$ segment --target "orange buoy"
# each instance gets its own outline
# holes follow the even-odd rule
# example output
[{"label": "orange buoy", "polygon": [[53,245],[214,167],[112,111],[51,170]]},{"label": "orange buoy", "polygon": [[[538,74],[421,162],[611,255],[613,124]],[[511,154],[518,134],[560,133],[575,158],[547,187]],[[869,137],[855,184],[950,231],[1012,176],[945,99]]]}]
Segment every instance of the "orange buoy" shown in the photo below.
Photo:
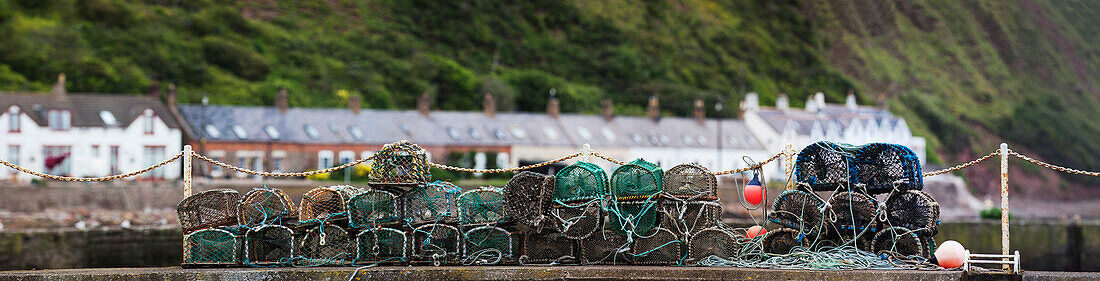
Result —
[{"label": "orange buoy", "polygon": [[959,243],[953,240],[948,240],[941,244],[936,250],[934,254],[939,266],[946,268],[956,268],[962,266],[966,257],[965,248]]},{"label": "orange buoy", "polygon": [[761,226],[757,225],[756,225],[749,228],[746,233],[746,237],[751,239],[757,236],[766,234],[767,230]]},{"label": "orange buoy", "polygon": [[744,190],[744,197],[746,201],[752,205],[758,205],[762,203],[764,199],[763,190],[764,188],[758,178],[758,175],[754,175],[754,178],[747,183]]}]

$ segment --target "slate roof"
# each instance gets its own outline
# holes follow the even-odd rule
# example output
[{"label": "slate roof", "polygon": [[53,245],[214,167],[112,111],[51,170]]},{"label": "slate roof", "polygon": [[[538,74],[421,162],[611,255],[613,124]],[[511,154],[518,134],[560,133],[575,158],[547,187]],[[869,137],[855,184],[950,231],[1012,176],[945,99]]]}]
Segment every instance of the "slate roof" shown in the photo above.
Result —
[{"label": "slate roof", "polygon": [[0,93],[0,114],[7,114],[7,109],[13,105],[17,106],[40,126],[48,126],[47,111],[51,109],[64,109],[72,111],[71,126],[76,127],[102,127],[107,126],[100,116],[100,111],[110,111],[115,118],[119,126],[127,126],[143,113],[146,108],[150,108],[171,128],[179,128],[179,124],[164,104],[152,96],[144,95],[125,95],[109,94],[73,93],[67,94],[63,100],[51,94],[19,92],[15,93]]},{"label": "slate roof", "polygon": [[793,125],[796,133],[800,135],[809,135],[814,122],[820,122],[824,129],[831,123],[837,123],[842,130],[857,120],[864,123],[868,120],[874,120],[877,124],[882,125],[884,120],[886,125],[894,126],[903,119],[896,117],[888,111],[873,107],[859,106],[853,110],[843,105],[827,104],[818,113],[792,108],[786,111],[773,108],[760,108],[758,113],[765,122],[778,132],[782,132],[786,126]]}]

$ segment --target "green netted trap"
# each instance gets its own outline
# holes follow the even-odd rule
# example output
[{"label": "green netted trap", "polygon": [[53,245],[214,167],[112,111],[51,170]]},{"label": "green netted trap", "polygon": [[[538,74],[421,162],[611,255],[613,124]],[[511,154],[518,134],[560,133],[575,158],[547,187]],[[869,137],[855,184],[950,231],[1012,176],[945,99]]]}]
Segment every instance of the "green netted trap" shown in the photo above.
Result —
[{"label": "green netted trap", "polygon": [[417,225],[431,223],[457,223],[458,219],[458,213],[457,204],[458,196],[461,190],[458,186],[448,182],[438,181],[422,185],[411,190],[403,197],[405,209],[405,218],[406,222],[413,225]]},{"label": "green netted trap", "polygon": [[425,183],[431,181],[431,176],[429,170],[429,164],[427,160],[427,153],[424,149],[417,145],[406,141],[401,141],[388,144],[374,154],[373,163],[369,175],[370,185],[381,184],[409,184],[413,185]]},{"label": "green netted trap", "polygon": [[506,214],[516,220],[518,226],[529,232],[538,230],[544,226],[543,222],[548,221],[546,217],[553,205],[552,196],[554,185],[554,177],[542,174],[526,171],[515,174],[504,188],[503,193],[505,200]]},{"label": "green netted trap", "polygon": [[403,231],[397,229],[380,227],[381,228],[372,228],[364,230],[357,235],[356,241],[357,255],[355,260],[357,264],[367,263],[382,262],[398,263],[406,261],[409,255],[409,239]]},{"label": "green netted trap", "polygon": [[826,206],[824,201],[815,194],[801,190],[786,190],[777,197],[773,203],[773,209],[768,215],[769,221],[789,228],[800,229],[805,232],[815,232],[821,229],[823,225]]},{"label": "green netted trap", "polygon": [[745,240],[744,236],[739,236],[729,231],[716,227],[701,230],[690,235],[688,246],[688,258],[685,264],[692,265],[710,256],[716,256],[723,259],[734,259],[740,255],[741,247]]},{"label": "green netted trap", "polygon": [[661,206],[662,210],[660,213],[661,217],[660,226],[668,229],[677,234],[682,236],[719,225],[722,212],[722,208],[719,202],[713,201],[686,201],[666,200]]},{"label": "green netted trap", "polygon": [[550,230],[528,233],[524,234],[523,255],[518,261],[522,264],[550,264],[567,263],[576,261],[575,255],[576,241],[568,238],[558,232]]},{"label": "green netted trap", "polygon": [[464,192],[458,196],[459,224],[466,225],[498,224],[510,220],[505,210],[504,195],[500,188],[490,187],[486,186]]},{"label": "green netted trap", "polygon": [[913,230],[919,234],[926,236],[933,236],[938,233],[938,227],[940,215],[940,206],[931,195],[919,190],[909,190],[893,193],[886,201],[886,221],[883,223],[892,226],[899,226]]},{"label": "green netted trap", "polygon": [[870,194],[888,193],[895,189],[902,190],[923,190],[923,179],[921,166],[918,156],[909,148],[901,145],[882,143],[872,143],[861,146],[854,162],[856,169],[855,177],[857,182],[865,187]]},{"label": "green netted trap", "polygon": [[263,225],[292,224],[297,222],[298,218],[298,213],[295,206],[284,192],[278,189],[274,189],[266,188],[255,188],[244,195],[237,207],[238,220],[240,224],[249,227],[257,227]]},{"label": "green netted trap", "polygon": [[789,254],[797,247],[804,247],[811,243],[809,237],[796,229],[790,228],[779,228],[767,232],[762,242],[764,252],[777,255],[784,255]]},{"label": "green netted trap", "polygon": [[832,224],[836,231],[854,236],[866,229],[871,233],[875,233],[877,225],[876,226],[875,217],[878,206],[877,202],[874,198],[864,193],[849,191],[843,191],[835,194],[829,201],[829,206],[832,217]]},{"label": "green netted trap", "polygon": [[603,201],[599,200],[594,200],[586,203],[579,203],[571,205],[559,205],[551,210],[550,219],[560,233],[571,239],[582,239],[590,235],[600,229],[603,225],[605,213]]},{"label": "green netted trap", "polygon": [[398,196],[391,192],[377,189],[371,189],[354,196],[349,199],[346,207],[349,219],[349,226],[352,228],[365,228],[383,225],[389,225],[401,223],[403,215],[402,201]]},{"label": "green netted trap", "polygon": [[631,162],[617,168],[613,173],[611,180],[611,191],[613,197],[620,201],[637,201],[644,200],[662,191],[662,184],[663,170],[655,164],[651,163],[639,158]]},{"label": "green netted trap", "polygon": [[439,264],[454,263],[461,255],[461,233],[457,227],[451,225],[434,223],[420,226],[413,230],[414,252],[413,259],[421,261],[430,261]]},{"label": "green netted trap", "polygon": [[190,196],[181,201],[177,207],[177,212],[180,225],[184,233],[189,233],[201,229],[219,226],[232,225],[237,224],[236,205],[240,201],[240,196],[237,191],[228,189],[214,189],[198,193]]},{"label": "green netted trap", "polygon": [[518,232],[510,232],[502,228],[494,226],[479,226],[466,231],[463,236],[463,240],[464,264],[499,264],[512,262],[518,257],[519,249],[518,244],[521,238]]},{"label": "green netted trap", "polygon": [[347,203],[354,196],[364,192],[362,188],[344,185],[338,185],[336,186],[321,187],[310,190],[303,196],[299,210],[299,223],[305,225],[314,225],[328,221],[333,221],[343,223],[347,223]]},{"label": "green netted trap", "polygon": [[234,232],[229,228],[213,228],[199,230],[186,235],[184,239],[184,255],[183,266],[200,266],[204,265],[223,266],[239,264],[242,260],[242,255],[243,247],[241,241],[240,235]]},{"label": "green netted trap", "polygon": [[931,251],[928,250],[931,245],[926,243],[931,242],[929,238],[923,238],[915,232],[903,227],[890,227],[882,230],[875,234],[872,242],[872,248],[874,253],[889,252],[894,252],[906,256],[916,255],[928,258]]},{"label": "green netted trap", "polygon": [[685,243],[674,233],[668,229],[662,228],[656,228],[654,233],[648,236],[636,239],[632,247],[633,254],[633,261],[636,264],[651,265],[668,265],[681,264],[686,259],[685,252]]},{"label": "green netted trap", "polygon": [[599,264],[606,265],[615,265],[630,264],[632,257],[630,253],[631,240],[624,235],[609,229],[606,229],[578,241],[580,263],[587,265],[595,265]]},{"label": "green netted trap", "polygon": [[608,219],[606,228],[614,231],[622,235],[645,236],[651,234],[654,229],[659,226],[660,220],[662,216],[660,206],[658,201],[650,200],[637,201],[616,202],[608,208]]},{"label": "green netted trap", "polygon": [[684,200],[706,200],[717,201],[717,181],[716,176],[705,167],[695,164],[680,164],[667,171],[663,176],[662,188],[664,196],[674,197]]},{"label": "green netted trap", "polygon": [[245,249],[246,263],[250,265],[279,265],[284,264],[296,255],[294,249],[295,244],[294,231],[285,226],[277,225],[263,225],[248,230],[246,234]]},{"label": "green netted trap", "polygon": [[335,265],[344,264],[352,260],[355,250],[348,233],[342,228],[330,223],[325,223],[308,229],[298,247],[297,251],[300,255],[308,260],[307,264],[314,265]]},{"label": "green netted trap", "polygon": [[850,170],[855,168],[854,160],[859,148],[849,144],[826,141],[821,141],[810,145],[802,149],[798,155],[795,165],[794,177],[796,182],[808,185],[815,191],[829,191],[846,188],[855,183]]},{"label": "green netted trap", "polygon": [[605,198],[608,194],[608,181],[606,173],[603,169],[594,164],[585,162],[579,162],[570,165],[557,172],[555,179],[554,200],[558,202],[563,202],[567,203]]}]

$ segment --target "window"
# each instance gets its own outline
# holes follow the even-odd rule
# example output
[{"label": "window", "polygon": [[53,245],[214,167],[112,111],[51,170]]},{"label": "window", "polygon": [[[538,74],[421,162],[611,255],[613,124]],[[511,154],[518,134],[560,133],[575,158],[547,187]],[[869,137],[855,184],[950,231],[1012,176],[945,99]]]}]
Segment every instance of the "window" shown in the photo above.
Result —
[{"label": "window", "polygon": [[547,126],[543,128],[543,132],[547,138],[551,139],[552,140],[556,140],[558,136],[558,135],[557,131],[552,128],[548,126]]},{"label": "window", "polygon": [[98,145],[92,145],[91,148],[91,155],[98,158],[100,155],[100,146]]},{"label": "window", "polygon": [[493,134],[495,138],[499,140],[503,140],[507,138],[508,135],[507,134],[504,130],[498,128],[493,130]]},{"label": "window", "polygon": [[333,165],[333,157],[334,155],[332,151],[318,151],[318,168],[322,169],[332,167]]},{"label": "window", "polygon": [[220,132],[217,128],[217,127],[211,124],[207,124],[204,129],[208,137],[213,138],[215,139],[220,138]]},{"label": "window", "polygon": [[43,149],[44,163],[46,174],[63,175],[68,176],[70,173],[70,166],[71,146],[44,146]]},{"label": "window", "polygon": [[734,136],[730,136],[728,137],[727,138],[727,143],[731,146],[738,146],[740,142]]},{"label": "window", "polygon": [[[151,166],[159,162],[164,160],[165,150],[165,146],[145,146],[144,149],[143,155],[145,166]],[[146,174],[146,178],[157,179],[162,179],[164,176],[164,172],[165,168],[157,168]]]},{"label": "window", "polygon": [[608,127],[604,127],[601,129],[601,133],[604,138],[609,141],[614,141],[616,140],[616,136],[613,131],[609,128]]},{"label": "window", "polygon": [[452,127],[447,127],[446,130],[447,134],[454,140],[460,140],[461,137],[457,130]]},{"label": "window", "polygon": [[19,165],[20,159],[20,146],[16,145],[10,145],[8,148],[8,152],[6,156],[5,157],[6,160],[14,165]]},{"label": "window", "polygon": [[52,109],[47,112],[47,120],[50,128],[54,130],[67,130],[71,128],[71,111],[67,110],[59,109]]},{"label": "window", "polygon": [[501,152],[497,154],[496,158],[496,162],[497,168],[504,168],[509,167],[509,154],[506,152]]},{"label": "window", "polygon": [[584,140],[589,140],[593,137],[591,133],[587,128],[583,127],[578,127],[577,130],[578,135]]},{"label": "window", "polygon": [[109,151],[109,164],[110,174],[114,175],[119,173],[120,169],[119,168],[119,146],[110,146]]},{"label": "window", "polygon": [[[224,176],[224,169],[220,166],[210,164],[210,176],[216,178]],[[216,161],[221,162],[225,161],[225,151],[221,150],[213,150],[209,152],[211,158]]]},{"label": "window", "polygon": [[20,117],[21,115],[19,109],[13,106],[9,111],[8,118],[8,126],[9,130],[8,131],[12,133],[16,133],[20,132],[21,128]]},{"label": "window", "polygon": [[364,137],[364,132],[358,127],[353,125],[348,127],[348,129],[353,138],[357,139],[358,140],[362,140]]},{"label": "window", "polygon": [[519,127],[515,126],[510,128],[512,135],[519,139],[523,139],[527,137],[526,131]]},{"label": "window", "polygon": [[283,170],[283,162],[284,158],[282,157],[277,156],[272,158],[272,171],[277,172],[282,172]]},{"label": "window", "polygon": [[247,133],[244,129],[244,128],[239,125],[232,125],[232,130],[236,136],[240,139],[246,139],[247,137]]},{"label": "window", "polygon": [[[238,156],[237,157],[237,166],[239,167],[246,168],[250,167],[249,162],[249,157],[247,157],[243,156],[241,152],[237,152]],[[239,172],[235,175],[238,177],[245,177],[248,175],[242,172]]]},{"label": "window", "polygon": [[118,124],[117,120],[113,114],[109,111],[100,111],[99,115],[104,124],[109,127],[117,126]]},{"label": "window", "polygon": [[704,146],[708,144],[708,139],[702,135],[697,135],[697,143]]},{"label": "window", "polygon": [[659,135],[659,141],[664,145],[669,145],[670,140],[668,136],[664,134],[660,134],[662,135]]},{"label": "window", "polygon": [[338,126],[336,123],[330,122],[329,124],[328,122],[328,127],[331,132],[335,134],[339,133],[338,132]]},{"label": "window", "polygon": [[472,139],[476,140],[480,140],[481,138],[480,132],[477,130],[473,128],[469,128],[468,132]]},{"label": "window", "polygon": [[273,126],[269,125],[265,125],[264,130],[265,132],[271,139],[276,140],[280,139],[280,134],[278,130]]},{"label": "window", "polygon": [[354,151],[342,151],[340,152],[339,153],[339,164],[341,165],[349,163],[355,160],[354,158],[356,154]]},{"label": "window", "polygon": [[308,125],[304,125],[304,130],[309,138],[312,139],[317,139],[319,136],[319,131],[316,127],[306,124]]},{"label": "window", "polygon": [[632,133],[630,134],[629,135],[630,139],[636,144],[640,144],[643,142],[643,138],[640,135]]},{"label": "window", "polygon": [[154,132],[154,115],[152,110],[147,109],[145,112],[144,124],[144,130],[145,134],[153,134]]}]

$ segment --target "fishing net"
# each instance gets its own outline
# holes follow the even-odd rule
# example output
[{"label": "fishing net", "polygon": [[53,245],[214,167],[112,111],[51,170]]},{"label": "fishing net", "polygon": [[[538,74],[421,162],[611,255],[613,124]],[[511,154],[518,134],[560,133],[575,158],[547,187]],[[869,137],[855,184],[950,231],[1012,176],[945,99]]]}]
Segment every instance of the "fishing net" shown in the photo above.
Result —
[{"label": "fishing net", "polygon": [[509,219],[506,214],[505,210],[504,195],[500,188],[490,187],[486,186],[461,193],[458,198],[459,223],[464,225],[492,224],[505,222]]},{"label": "fishing net", "polygon": [[594,233],[602,227],[604,215],[602,201],[598,199],[585,203],[581,203],[574,205],[557,205],[551,212],[550,217],[553,219],[558,231],[570,239],[582,239]]},{"label": "fishing net", "polygon": [[731,259],[740,255],[741,245],[746,242],[744,236],[738,236],[729,231],[715,227],[701,230],[691,235],[688,245],[688,258],[686,264],[694,264],[712,255],[725,259]]},{"label": "fishing net", "polygon": [[611,180],[611,190],[613,198],[622,201],[633,201],[644,200],[649,197],[662,191],[662,177],[663,171],[655,164],[646,161],[642,159],[638,159],[617,168],[613,173]]},{"label": "fishing net", "polygon": [[608,195],[608,180],[605,171],[595,164],[584,162],[579,162],[570,165],[557,172],[555,179],[554,200],[560,203],[563,202],[568,203],[603,198]]},{"label": "fishing net", "polygon": [[662,218],[661,209],[658,201],[652,200],[645,200],[641,201],[635,201],[615,202],[608,211],[608,219],[606,228],[614,231],[622,235],[626,235],[645,236],[651,234],[653,229],[659,226],[660,219]]},{"label": "fishing net", "polygon": [[405,215],[405,221],[413,225],[417,225],[429,223],[456,223],[458,219],[457,201],[461,188],[449,182],[438,181],[421,185],[411,190],[404,195]]},{"label": "fishing net", "polygon": [[566,262],[574,258],[575,241],[568,238],[558,232],[548,230],[541,232],[532,232],[524,235],[523,250],[523,257],[520,263],[545,264]]},{"label": "fishing net", "polygon": [[796,247],[805,247],[810,242],[804,234],[799,232],[797,229],[787,228],[780,228],[767,232],[763,240],[763,251],[770,254],[782,255],[789,254]]},{"label": "fishing net", "polygon": [[938,233],[938,228],[940,213],[940,206],[931,195],[919,190],[906,190],[908,191],[893,193],[886,201],[886,213],[887,223],[892,226],[901,226],[927,236],[933,236]]},{"label": "fishing net", "polygon": [[890,227],[882,230],[875,234],[872,242],[873,253],[879,253],[885,251],[898,253],[904,256],[918,255],[919,256],[928,257],[926,248],[928,248],[927,239],[923,239],[916,233],[904,227]]},{"label": "fishing net", "polygon": [[886,193],[892,191],[897,183],[898,190],[921,190],[923,186],[923,179],[919,159],[913,151],[903,145],[880,143],[873,143],[861,146],[855,158],[857,183],[864,185],[868,192],[872,194]]},{"label": "fishing net", "polygon": [[431,179],[427,157],[427,153],[424,149],[417,145],[406,141],[400,141],[393,143],[387,144],[373,156],[373,163],[369,175],[370,185],[381,184],[420,184],[429,182]]},{"label": "fishing net", "polygon": [[365,228],[373,226],[395,224],[401,222],[403,209],[401,203],[402,201],[392,192],[376,189],[371,189],[354,196],[349,199],[347,205],[347,209],[349,220],[349,226],[352,228]]},{"label": "fishing net", "polygon": [[184,256],[183,265],[189,266],[202,265],[232,265],[237,264],[241,261],[242,255],[241,256],[242,248],[240,236],[229,229],[223,228],[212,228],[199,230],[186,235],[184,239]]},{"label": "fishing net", "polygon": [[240,201],[238,207],[238,215],[240,224],[249,227],[255,227],[263,225],[282,224],[297,222],[298,216],[297,210],[288,197],[282,190],[266,188],[254,188],[245,195]]},{"label": "fishing net", "polygon": [[240,196],[237,191],[228,189],[213,189],[189,196],[180,202],[177,207],[177,212],[180,225],[184,233],[189,233],[200,229],[218,226],[237,224],[236,209],[236,204],[240,201]]},{"label": "fishing net", "polygon": [[649,236],[636,239],[632,248],[634,257],[632,261],[636,264],[653,265],[662,265],[681,264],[685,258],[685,246],[680,238],[668,229],[662,228],[657,228],[653,234]]},{"label": "fishing net", "polygon": [[801,150],[796,159],[794,177],[797,182],[807,184],[813,191],[831,191],[840,188],[846,188],[851,181],[850,169],[854,168],[853,161],[857,151],[856,147],[848,144],[825,141],[821,141],[810,145]]},{"label": "fishing net", "polygon": [[515,260],[519,241],[513,240],[518,237],[518,233],[512,233],[502,228],[491,226],[481,226],[466,231],[463,236],[463,250],[465,254],[464,264],[500,264],[501,262]]},{"label": "fishing net", "polygon": [[441,263],[445,263],[453,260],[461,256],[461,234],[457,228],[453,226],[444,224],[427,224],[413,229],[414,245],[414,256],[419,260],[426,260]]},{"label": "fishing net", "polygon": [[348,200],[357,195],[364,192],[361,188],[344,185],[321,187],[310,190],[303,197],[300,206],[300,224],[312,225],[327,221],[347,222],[347,213],[346,209]]},{"label": "fishing net", "polygon": [[671,230],[678,235],[682,236],[719,225],[722,208],[719,202],[713,201],[682,201],[668,200],[662,206],[661,219],[660,226]]},{"label": "fishing net", "polygon": [[372,262],[391,261],[396,263],[404,261],[408,258],[409,252],[409,244],[405,232],[391,228],[384,228],[380,227],[367,229],[359,233],[356,238],[357,250],[356,262]]},{"label": "fishing net", "polygon": [[876,228],[850,229],[852,228],[840,228],[838,229],[833,229],[822,238],[825,238],[820,245],[837,247],[846,246],[869,252],[872,251],[872,241],[874,237]]},{"label": "fishing net", "polygon": [[597,233],[578,241],[580,263],[588,265],[601,264],[609,265],[620,264],[629,264],[631,257],[629,252],[631,241],[625,236],[609,229],[605,229]]},{"label": "fishing net", "polygon": [[553,207],[551,194],[554,186],[554,177],[547,175],[526,171],[514,175],[504,188],[503,193],[505,199],[505,208],[508,215],[516,220],[518,226],[522,227],[529,232],[540,229],[543,225],[542,223],[549,212],[549,209]]},{"label": "fishing net", "polygon": [[279,225],[263,225],[258,227],[250,229],[246,234],[245,251],[248,264],[255,265],[281,264],[287,261],[295,255],[294,248],[295,242],[294,235],[294,231],[287,227]]},{"label": "fishing net", "polygon": [[663,191],[663,195],[684,199],[713,200],[717,200],[717,181],[716,176],[704,167],[696,164],[681,164],[672,168],[665,174],[662,185]]},{"label": "fishing net", "polygon": [[824,218],[825,204],[821,198],[812,193],[806,191],[793,189],[782,192],[773,202],[773,209],[768,215],[769,221],[773,222],[786,227],[797,229],[805,229],[806,232],[813,232],[820,229]]},{"label": "fishing net", "polygon": [[339,264],[352,258],[354,249],[348,234],[344,229],[329,223],[324,223],[306,231],[297,252],[303,257],[309,259],[310,264]]},{"label": "fishing net", "polygon": [[829,204],[834,221],[833,226],[837,232],[854,235],[868,228],[870,233],[875,232],[875,217],[878,205],[877,201],[872,197],[867,194],[849,191],[845,191],[837,193],[830,199]]}]

